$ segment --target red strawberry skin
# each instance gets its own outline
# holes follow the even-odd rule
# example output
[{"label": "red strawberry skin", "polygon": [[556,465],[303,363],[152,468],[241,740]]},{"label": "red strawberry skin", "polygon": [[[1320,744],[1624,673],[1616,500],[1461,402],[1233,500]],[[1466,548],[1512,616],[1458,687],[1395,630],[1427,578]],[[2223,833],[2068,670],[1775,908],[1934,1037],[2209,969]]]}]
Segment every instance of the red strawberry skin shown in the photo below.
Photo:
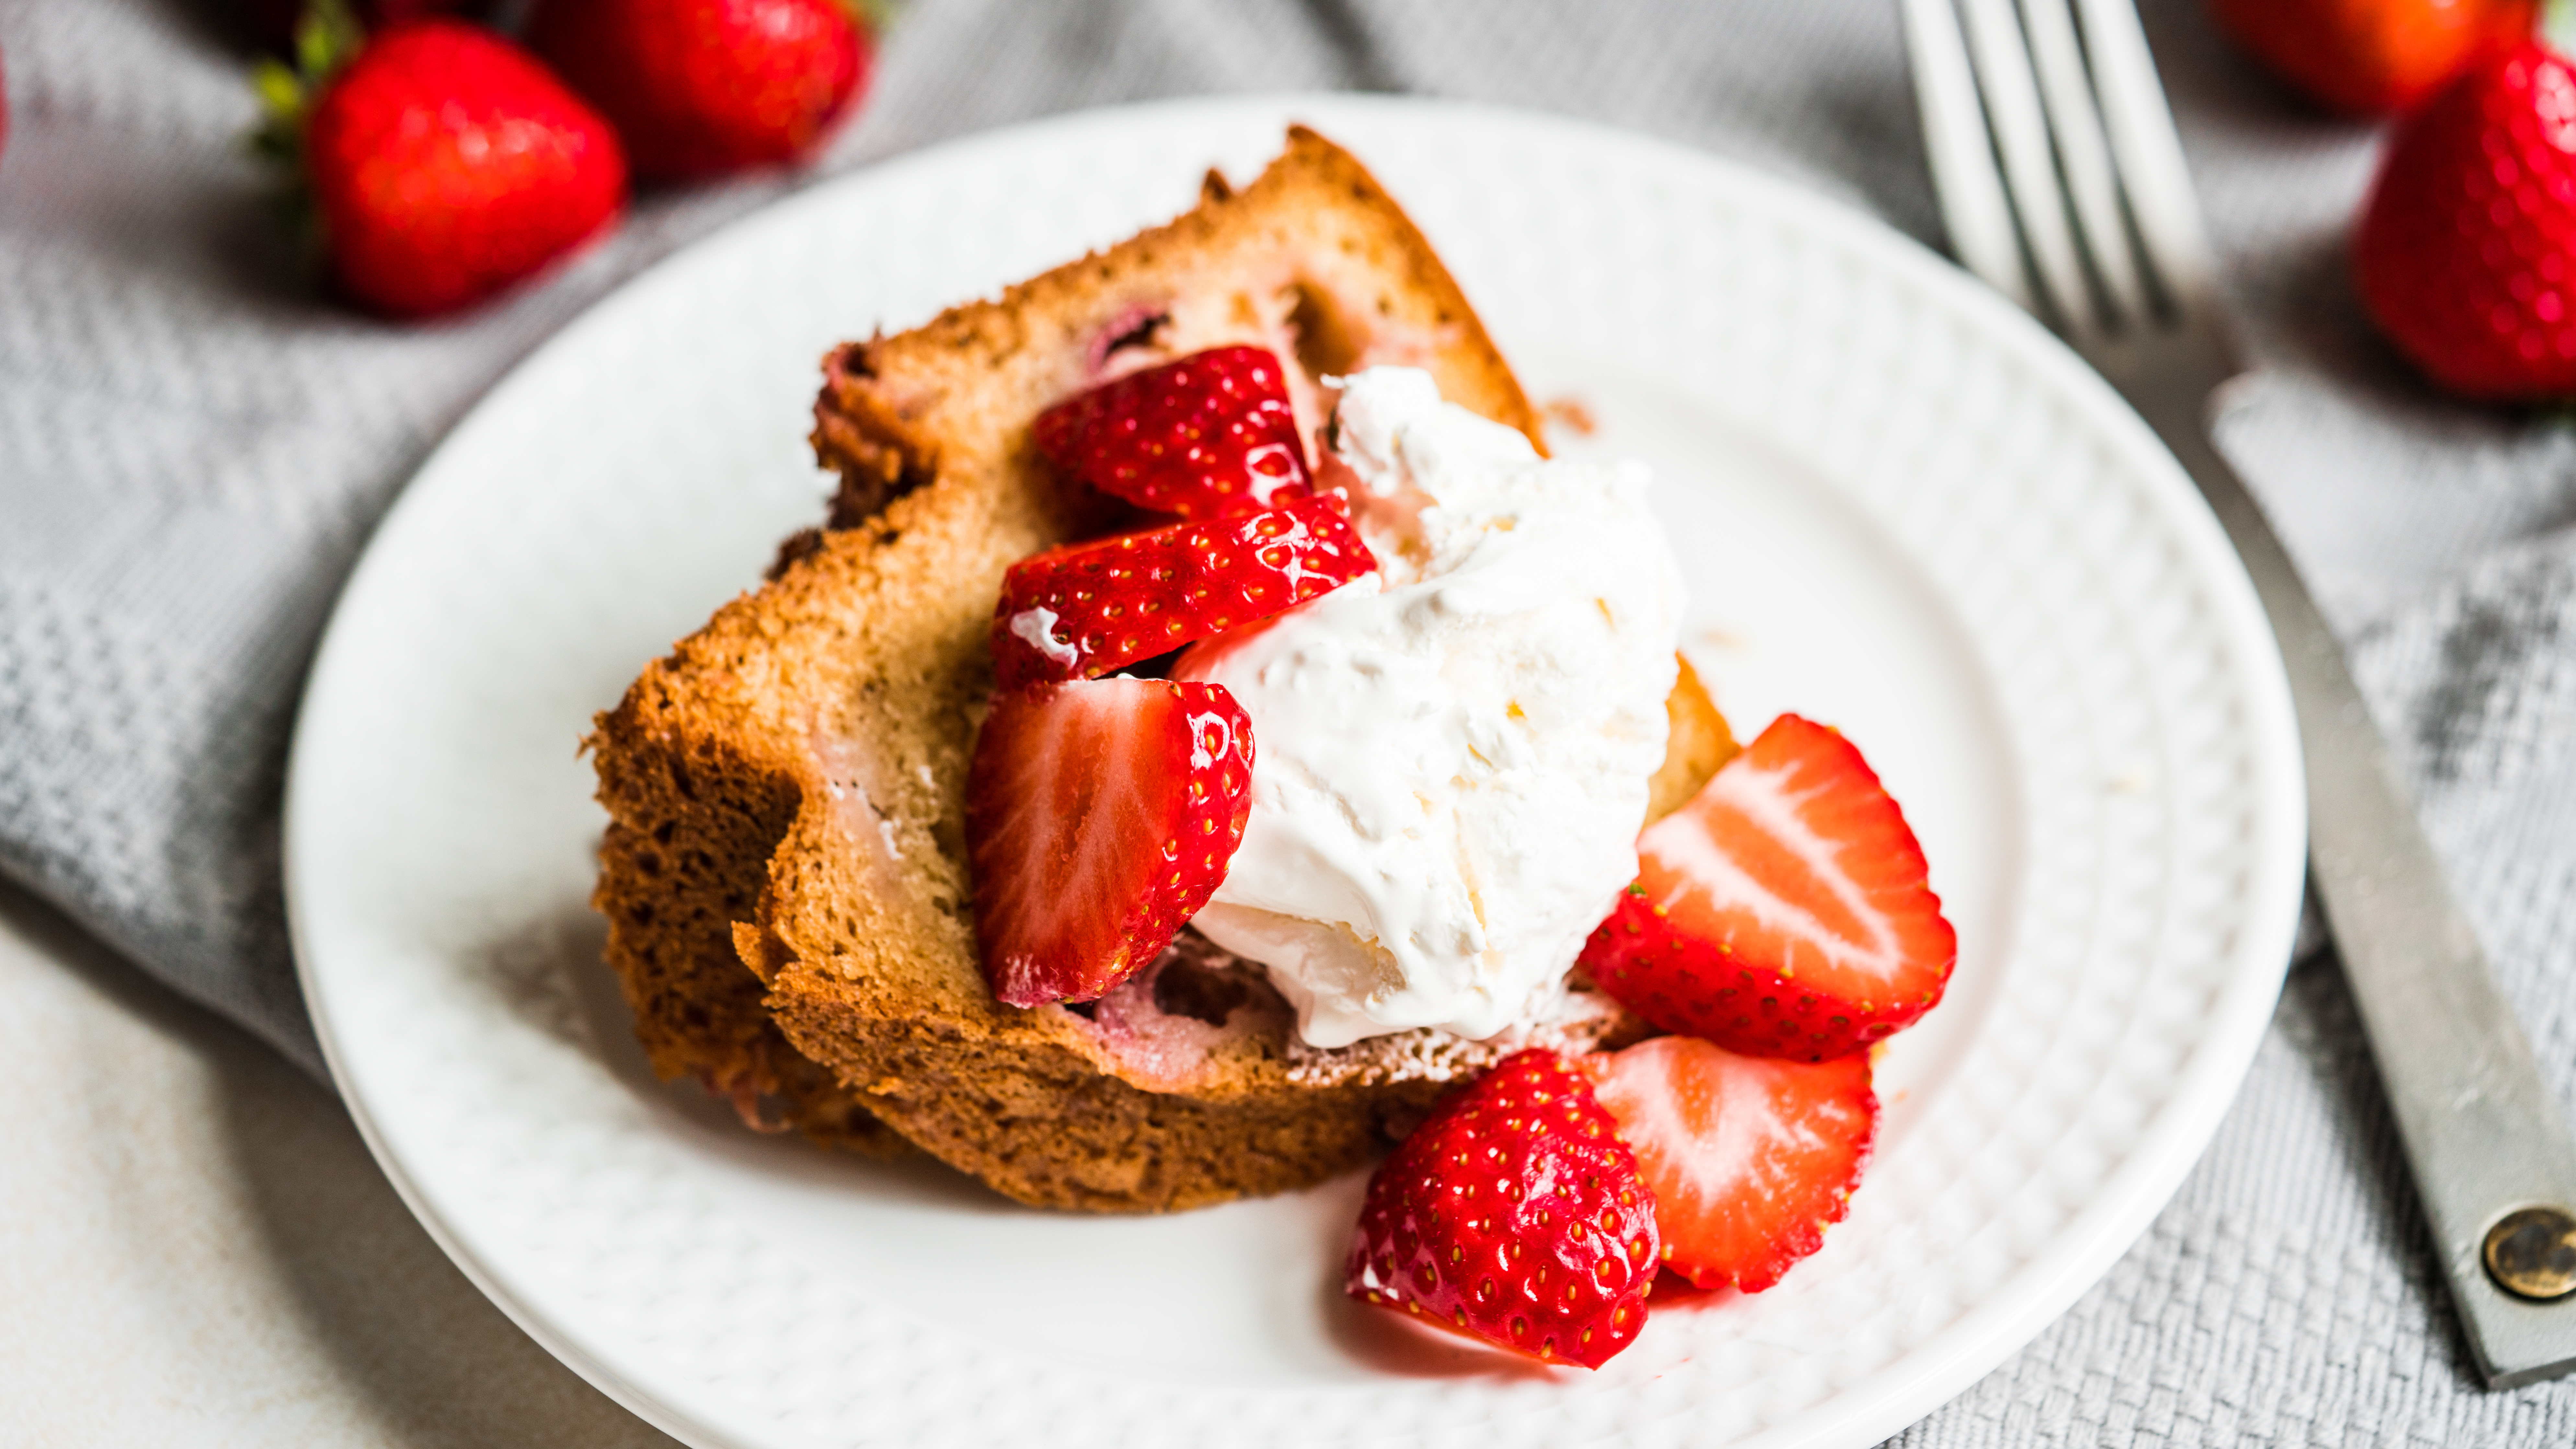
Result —
[{"label": "red strawberry skin", "polygon": [[1699,1287],[1761,1292],[1822,1245],[1824,1229],[1844,1217],[1874,1144],[1878,1109],[1866,1055],[1811,1064],[1745,1056],[1690,1037],[1660,1037],[1581,1063],[1653,1193],[1663,1262]]},{"label": "red strawberry skin", "polygon": [[1632,1342],[1642,1327],[1659,1252],[1654,1199],[1583,1072],[1552,1052],[1530,1049],[1506,1059],[1473,1085],[1449,1097],[1396,1149],[1371,1180],[1346,1263],[1346,1291],[1363,1302],[1401,1311],[1531,1357],[1597,1367]]},{"label": "red strawberry skin", "polygon": [[1956,961],[1956,937],[1928,886],[1925,859],[1901,812],[1855,748],[1837,732],[1794,715],[1783,715],[1716,773],[1692,801],[1639,836],[1640,875],[1587,942],[1581,959],[1598,985],[1653,1025],[1741,1052],[1814,1061],[1855,1053],[1908,1025],[1939,1001]]},{"label": "red strawberry skin", "polygon": [[1250,346],[1230,346],[1201,352],[1118,379],[1042,412],[1033,425],[1034,440],[1060,474],[1152,510],[1193,519],[1270,508],[1313,492],[1281,365],[1273,352]]},{"label": "red strawberry skin", "polygon": [[978,734],[966,789],[966,834],[977,932],[987,981],[997,999],[1014,1007],[1097,999],[1155,958],[1223,880],[1246,823],[1254,745],[1249,718],[1222,685],[1120,678],[1040,685],[997,695]]},{"label": "red strawberry skin", "polygon": [[525,24],[526,42],[615,123],[640,177],[681,181],[797,159],[817,146],[848,114],[866,82],[874,58],[870,38],[843,0],[540,0]]},{"label": "red strawberry skin", "polygon": [[2527,43],[2474,68],[2395,128],[2354,237],[2356,280],[2363,302],[2384,333],[2435,385],[2466,399],[2501,402],[2548,401],[2576,397],[2576,76],[2568,61],[2540,43]]},{"label": "red strawberry skin", "polygon": [[392,316],[425,316],[467,305],[522,279],[606,228],[623,209],[627,168],[609,125],[529,56],[487,30],[457,22],[434,20],[396,26],[373,41],[322,91],[304,132],[307,162],[339,285],[354,298]]},{"label": "red strawberry skin", "polygon": [[1277,509],[1165,526],[1039,553],[1009,568],[990,631],[999,684],[1004,689],[1035,681],[1095,676],[1285,610],[1377,568],[1376,559],[1349,522],[1346,503],[1336,494],[1295,500]]},{"label": "red strawberry skin", "polygon": [[2224,29],[2276,75],[2313,99],[2337,110],[2364,114],[2409,109],[2476,60],[2509,48],[2532,35],[2539,10],[2536,0],[2211,0],[2211,9]]}]

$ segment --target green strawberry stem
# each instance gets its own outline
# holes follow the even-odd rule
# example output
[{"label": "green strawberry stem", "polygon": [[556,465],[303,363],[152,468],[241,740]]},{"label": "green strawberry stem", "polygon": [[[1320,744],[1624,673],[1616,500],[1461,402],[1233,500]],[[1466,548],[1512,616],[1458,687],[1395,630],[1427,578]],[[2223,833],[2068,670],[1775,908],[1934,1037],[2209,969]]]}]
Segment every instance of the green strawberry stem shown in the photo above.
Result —
[{"label": "green strawberry stem", "polygon": [[260,157],[300,171],[304,122],[308,107],[333,76],[354,58],[365,42],[365,32],[345,0],[308,0],[294,35],[295,64],[291,67],[275,58],[261,59],[250,77],[263,111],[262,123],[252,138],[253,149]]},{"label": "green strawberry stem", "polygon": [[262,120],[249,138],[252,154],[276,170],[282,182],[276,205],[287,224],[318,253],[323,242],[320,215],[312,197],[304,166],[304,133],[308,110],[327,85],[363,48],[366,34],[346,0],[307,0],[294,35],[294,66],[272,58],[257,62],[250,78],[262,110]]},{"label": "green strawberry stem", "polygon": [[844,5],[859,24],[873,36],[883,36],[895,22],[904,6],[906,0],[843,0]]}]

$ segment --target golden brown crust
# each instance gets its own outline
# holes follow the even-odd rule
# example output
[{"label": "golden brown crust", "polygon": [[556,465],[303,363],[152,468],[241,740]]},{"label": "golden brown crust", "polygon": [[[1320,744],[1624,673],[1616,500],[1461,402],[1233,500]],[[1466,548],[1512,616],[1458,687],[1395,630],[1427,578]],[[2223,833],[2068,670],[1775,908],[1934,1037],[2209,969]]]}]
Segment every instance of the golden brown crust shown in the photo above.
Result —
[{"label": "golden brown crust", "polygon": [[[1227,342],[1266,344],[1284,358],[1309,448],[1324,419],[1319,376],[1388,361],[1426,367],[1451,398],[1539,439],[1538,419],[1463,296],[1403,213],[1347,153],[1299,127],[1281,158],[1240,192],[1210,182],[1197,208],[1164,226],[902,333],[835,349],[816,410],[815,449],[843,480],[828,529],[784,549],[771,583],[735,601],[643,675],[591,737],[612,824],[597,899],[610,919],[609,951],[656,1069],[775,1094],[798,1126],[868,1145],[897,1133],[1024,1202],[1097,1210],[1167,1210],[1301,1185],[1362,1162],[1444,1088],[1441,1080],[1352,1073],[1331,1081],[1292,1070],[1284,1020],[1245,1015],[1172,1078],[1087,1016],[1056,1006],[1020,1011],[993,1002],[976,963],[963,844],[963,778],[992,678],[986,631],[1004,568],[1032,552],[1122,523],[1125,505],[1055,484],[1031,456],[1027,425],[1041,408],[1120,372]],[[1613,1008],[1580,1040],[1609,1043],[1637,1030]]]},{"label": "golden brown crust", "polygon": [[864,1085],[867,1104],[933,1154],[976,1173],[999,1191],[1033,1205],[1098,1211],[1179,1210],[1300,1187],[1365,1162],[1418,1120],[1450,1083],[1428,1079],[1313,1087],[1292,1080],[1271,1061],[1267,1072],[1236,1072],[1224,1088],[1187,1092],[1150,1092],[1103,1068],[1098,1051],[994,1019],[999,1012],[909,1011],[891,1018],[874,1014],[883,997],[816,970],[789,970],[776,978],[771,1003],[794,1038],[823,1058],[842,1079]]},{"label": "golden brown crust", "polygon": [[1666,760],[1650,781],[1650,802],[1646,820],[1650,824],[1686,804],[1739,748],[1728,725],[1687,657],[1677,655],[1678,675],[1667,701],[1668,735]]},{"label": "golden brown crust", "polygon": [[760,1003],[760,986],[736,961],[731,922],[753,912],[766,878],[766,857],[793,817],[798,796],[784,772],[747,754],[710,723],[703,710],[676,697],[668,679],[648,671],[617,710],[600,718],[589,743],[598,766],[600,800],[611,812],[593,904],[610,922],[606,958],[618,977],[648,1059],[665,1080],[688,1076],[737,1105],[747,1121],[765,1126],[773,1115],[819,1141],[877,1154],[908,1150],[902,1139],[868,1113],[855,1096],[788,1044]]},{"label": "golden brown crust", "polygon": [[1314,380],[1367,362],[1418,365],[1432,372],[1445,397],[1522,431],[1545,451],[1537,415],[1464,296],[1412,223],[1354,158],[1308,129],[1294,127],[1284,154],[1239,194],[1203,187],[1201,205],[1171,223],[1007,289],[998,298],[959,305],[913,331],[838,348],[828,358],[814,437],[818,456],[844,480],[836,511],[852,525],[930,477],[963,473],[985,478],[1023,468],[1028,422],[1040,408],[1122,371],[1234,341],[1268,345],[1289,361],[1302,429],[1311,439],[1324,411]]}]

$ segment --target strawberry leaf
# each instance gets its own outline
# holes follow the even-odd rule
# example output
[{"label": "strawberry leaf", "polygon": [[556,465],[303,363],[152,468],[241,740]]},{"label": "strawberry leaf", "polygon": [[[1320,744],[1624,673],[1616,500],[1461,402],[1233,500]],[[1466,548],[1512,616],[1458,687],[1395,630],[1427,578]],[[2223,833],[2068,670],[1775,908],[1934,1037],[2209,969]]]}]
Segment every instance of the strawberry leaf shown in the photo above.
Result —
[{"label": "strawberry leaf", "polygon": [[307,0],[294,34],[295,65],[267,58],[255,64],[250,78],[262,115],[248,139],[249,152],[279,180],[270,204],[280,220],[312,256],[319,257],[326,241],[306,170],[305,129],[311,107],[333,78],[363,50],[367,35],[346,0]]}]

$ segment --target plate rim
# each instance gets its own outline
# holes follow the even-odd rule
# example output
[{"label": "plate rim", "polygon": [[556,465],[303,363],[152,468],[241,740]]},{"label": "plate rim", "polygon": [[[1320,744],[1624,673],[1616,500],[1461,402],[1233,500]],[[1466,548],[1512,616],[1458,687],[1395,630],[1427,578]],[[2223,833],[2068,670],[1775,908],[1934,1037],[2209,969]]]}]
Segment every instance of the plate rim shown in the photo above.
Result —
[{"label": "plate rim", "polygon": [[428,1200],[368,1105],[327,1008],[332,996],[316,955],[313,890],[305,884],[321,768],[309,743],[319,732],[365,602],[374,596],[423,493],[411,484],[492,423],[496,402],[622,311],[675,286],[752,233],[795,226],[800,216],[914,170],[964,165],[1066,130],[1188,125],[1192,119],[1310,119],[1329,132],[1335,115],[1447,114],[1539,130],[1703,174],[1746,205],[1828,233],[1866,261],[1932,292],[1982,338],[2060,385],[2093,434],[2131,466],[2207,594],[2216,632],[2236,650],[2252,822],[2245,918],[2199,1033],[2124,1160],[2001,1286],[1867,1379],[1872,1393],[1842,1392],[1739,1443],[1765,1446],[1820,1438],[1873,1444],[1958,1397],[2063,1316],[2138,1240],[2204,1154],[2265,1036],[2288,965],[2303,895],[2306,858],[2304,776],[2285,670],[2249,578],[2211,510],[2168,449],[2105,380],[2037,322],[1914,239],[1862,209],[1751,165],[1655,135],[1552,112],[1429,97],[1317,92],[1263,92],[1192,96],[1075,110],[966,134],[820,179],[683,244],[592,302],[494,379],[429,451],[376,525],[334,603],[297,704],[284,793],[281,867],[295,970],[331,1079],[368,1149],[414,1218],[486,1298],[569,1369],[656,1428],[694,1446],[739,1444],[728,1411],[685,1385],[646,1385],[600,1356],[492,1265]]}]

